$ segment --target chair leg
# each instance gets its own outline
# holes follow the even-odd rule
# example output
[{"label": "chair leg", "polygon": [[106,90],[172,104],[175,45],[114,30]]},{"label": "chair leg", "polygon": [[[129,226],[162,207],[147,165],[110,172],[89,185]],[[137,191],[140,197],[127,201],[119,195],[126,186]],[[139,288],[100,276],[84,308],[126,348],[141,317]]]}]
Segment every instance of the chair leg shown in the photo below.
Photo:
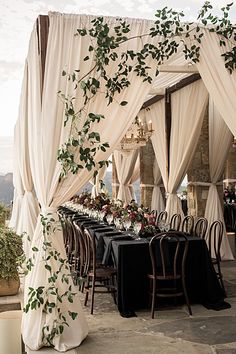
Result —
[{"label": "chair leg", "polygon": [[218,260],[217,264],[218,272],[218,276],[222,290],[223,290],[225,297],[226,295],[226,291],[224,285],[223,278],[221,270],[220,262]]},{"label": "chair leg", "polygon": [[88,297],[89,293],[89,277],[87,277],[87,279],[85,287],[86,291],[84,303],[84,306],[87,306]]},{"label": "chair leg", "polygon": [[94,302],[95,285],[95,277],[93,277],[92,280],[92,287],[91,302],[91,314],[93,314]]},{"label": "chair leg", "polygon": [[156,301],[156,279],[152,279],[152,297],[151,312],[151,318],[154,319],[155,303],[156,303],[155,299]]},{"label": "chair leg", "polygon": [[185,298],[186,303],[188,308],[189,314],[190,315],[192,316],[192,312],[188,296],[186,288],[185,280],[186,279],[182,278],[182,285]]}]

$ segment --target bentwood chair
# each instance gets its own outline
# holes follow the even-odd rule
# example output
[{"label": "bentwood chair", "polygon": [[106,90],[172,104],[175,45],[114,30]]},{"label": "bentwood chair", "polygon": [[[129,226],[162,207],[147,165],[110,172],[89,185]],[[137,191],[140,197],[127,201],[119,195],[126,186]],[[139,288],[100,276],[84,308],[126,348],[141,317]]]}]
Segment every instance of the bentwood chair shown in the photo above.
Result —
[{"label": "bentwood chair", "polygon": [[195,224],[193,233],[194,235],[199,237],[201,238],[205,238],[208,225],[208,220],[206,218],[202,217],[198,219]]},{"label": "bentwood chair", "polygon": [[193,233],[194,223],[194,219],[192,215],[188,215],[186,216],[185,216],[182,222],[181,229],[181,231],[186,233],[191,234]]},{"label": "bentwood chair", "polygon": [[175,231],[168,231],[156,235],[149,241],[149,251],[151,259],[152,271],[148,276],[150,280],[151,290],[150,292],[151,296],[151,317],[154,318],[154,315],[157,297],[162,298],[167,297],[176,298],[174,297],[184,296],[186,302],[188,307],[189,314],[192,315],[192,313],[186,288],[185,279],[185,263],[188,250],[189,241],[183,232]]},{"label": "bentwood chair", "polygon": [[170,230],[174,230],[179,231],[181,222],[181,215],[179,214],[173,214],[170,220]]},{"label": "bentwood chair", "polygon": [[227,294],[226,293],[223,281],[223,276],[221,270],[221,264],[220,266],[221,258],[220,251],[222,242],[223,234],[224,229],[222,221],[217,220],[211,223],[209,231],[208,244],[208,246],[211,257],[212,262],[215,267],[216,265],[216,273],[218,278],[220,282],[220,284],[225,294]]},{"label": "bentwood chair", "polygon": [[116,287],[115,283],[116,273],[116,269],[109,267],[103,267],[98,265],[96,261],[96,249],[95,240],[93,236],[85,229],[84,231],[84,235],[86,250],[85,271],[86,275],[85,292],[86,292],[84,304],[86,307],[88,300],[89,294],[91,291],[91,314],[93,314],[94,302],[94,297],[95,293],[112,293],[115,303],[116,301]]}]

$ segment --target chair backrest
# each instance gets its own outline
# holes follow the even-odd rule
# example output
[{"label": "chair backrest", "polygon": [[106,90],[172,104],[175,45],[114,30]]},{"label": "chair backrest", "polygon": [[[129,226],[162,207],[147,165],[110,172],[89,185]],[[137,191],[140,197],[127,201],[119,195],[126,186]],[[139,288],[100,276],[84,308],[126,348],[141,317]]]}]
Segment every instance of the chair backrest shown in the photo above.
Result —
[{"label": "chair backrest", "polygon": [[194,235],[199,237],[201,238],[205,238],[208,225],[208,220],[206,218],[202,217],[198,219],[195,224],[193,234],[194,232]]},{"label": "chair backrest", "polygon": [[167,218],[168,215],[166,211],[163,211],[159,213],[156,219],[156,223],[158,224],[158,222],[162,222],[160,221],[166,222]]},{"label": "chair backrest", "polygon": [[188,215],[186,216],[185,216],[182,222],[181,229],[182,232],[185,232],[191,234],[193,233],[194,223],[194,219],[192,215]]},{"label": "chair backrest", "polygon": [[157,278],[159,276],[165,279],[172,277],[172,279],[177,277],[180,273],[184,278],[185,274],[185,263],[188,249],[188,245],[189,241],[183,232],[177,231],[167,231],[153,236],[149,243],[149,251],[151,259],[153,276]]},{"label": "chair backrest", "polygon": [[179,214],[173,214],[170,220],[170,229],[173,230],[179,231],[181,222],[181,215]]},{"label": "chair backrest", "polygon": [[86,254],[85,263],[85,273],[89,271],[91,268],[93,271],[95,276],[96,268],[96,249],[95,238],[91,235],[87,229],[84,229],[83,233],[84,237]]},{"label": "chair backrest", "polygon": [[73,222],[74,227],[76,231],[76,235],[78,244],[78,255],[80,263],[80,276],[86,275],[85,274],[85,269],[87,264],[86,261],[86,242],[85,238],[84,233],[80,226],[75,219]]},{"label": "chair backrest", "polygon": [[208,244],[209,251],[212,258],[216,258],[219,262],[221,260],[220,251],[221,246],[222,242],[224,228],[223,227],[223,222],[219,220],[218,220],[211,223],[209,231]]}]

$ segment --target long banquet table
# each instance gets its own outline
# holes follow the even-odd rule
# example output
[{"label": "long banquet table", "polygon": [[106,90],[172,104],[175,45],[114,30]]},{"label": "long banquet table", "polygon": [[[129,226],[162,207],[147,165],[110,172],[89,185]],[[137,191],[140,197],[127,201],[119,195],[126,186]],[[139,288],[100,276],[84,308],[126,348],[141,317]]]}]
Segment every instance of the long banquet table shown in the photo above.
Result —
[{"label": "long banquet table", "polygon": [[[122,233],[117,230],[106,230],[101,228],[97,229],[95,225],[89,229],[96,239],[98,247],[100,260],[107,264],[114,264],[117,269],[117,304],[120,314],[125,317],[135,316],[135,310],[149,308],[149,297],[148,293],[149,287],[149,281],[147,275],[151,269],[151,265],[149,251],[149,243],[147,239],[134,240],[126,234]],[[186,285],[190,300],[194,303],[200,303],[210,309],[216,309],[227,308],[228,304],[224,302],[224,293],[217,278],[215,270],[212,264],[205,240],[195,236],[188,236],[189,242],[189,248],[186,263]],[[107,255],[107,248],[109,250]]]},{"label": "long banquet table", "polygon": [[[119,231],[109,225],[101,224],[94,220],[89,218],[86,219],[82,218],[81,221],[77,220],[81,226],[88,229],[90,233],[94,236],[97,244],[97,252],[99,260],[106,264],[114,264],[117,269],[117,304],[120,314],[124,317],[130,317],[135,316],[135,311],[141,309],[145,309],[149,307],[149,296],[148,291],[149,287],[149,283],[147,275],[151,268],[150,256],[149,253],[148,240],[144,238],[137,240],[130,237],[127,233]],[[218,310],[230,307],[224,300],[224,294],[211,261],[205,240],[195,236],[188,236],[189,242],[189,248],[186,263],[186,286],[191,303],[200,303],[210,309]]]}]

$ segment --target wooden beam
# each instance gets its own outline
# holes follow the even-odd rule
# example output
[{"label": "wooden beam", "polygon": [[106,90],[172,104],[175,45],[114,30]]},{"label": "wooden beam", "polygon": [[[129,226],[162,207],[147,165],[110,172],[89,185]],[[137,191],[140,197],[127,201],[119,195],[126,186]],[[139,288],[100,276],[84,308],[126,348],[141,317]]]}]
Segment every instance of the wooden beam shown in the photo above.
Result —
[{"label": "wooden beam", "polygon": [[155,96],[145,102],[144,103],[141,109],[144,109],[148,107],[162,99],[164,99],[165,96],[163,95],[155,95]]},{"label": "wooden beam", "polygon": [[200,74],[194,74],[192,75],[187,77],[183,79],[174,85],[167,88],[167,93],[170,94],[171,94],[193,83],[201,78]]},{"label": "wooden beam", "polygon": [[173,65],[175,66],[169,65],[161,65],[158,67],[158,71],[161,72],[178,73],[198,73],[198,71],[196,65]]},{"label": "wooden beam", "polygon": [[141,109],[144,109],[152,105],[160,100],[164,98],[167,93],[170,94],[179,90],[200,79],[202,79],[201,78],[200,74],[193,74],[183,79],[174,85],[167,88],[166,91],[165,95],[156,95],[154,96],[150,99],[145,102],[144,103]]},{"label": "wooden beam", "polygon": [[37,27],[39,42],[39,51],[41,58],[42,81],[42,86],[43,88],[44,76],[45,72],[45,68],[46,56],[48,39],[49,27],[49,17],[46,15],[39,15],[37,22]]}]

